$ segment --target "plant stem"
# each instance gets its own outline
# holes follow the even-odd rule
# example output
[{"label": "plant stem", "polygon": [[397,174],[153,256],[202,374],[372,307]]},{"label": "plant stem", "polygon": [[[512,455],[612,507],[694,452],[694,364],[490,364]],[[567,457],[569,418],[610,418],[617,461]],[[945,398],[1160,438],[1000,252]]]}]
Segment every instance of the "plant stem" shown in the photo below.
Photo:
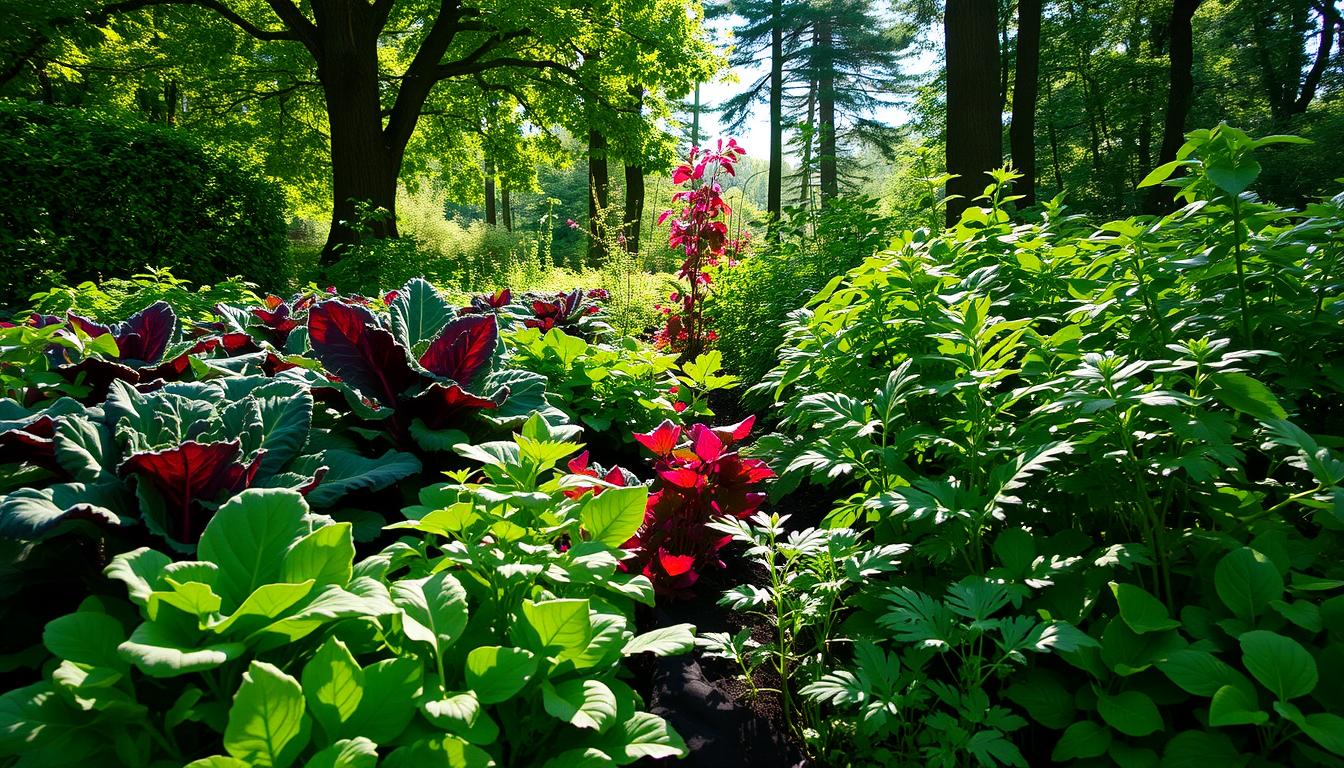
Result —
[{"label": "plant stem", "polygon": [[1234,230],[1234,254],[1238,284],[1242,336],[1243,342],[1249,347],[1252,342],[1250,331],[1246,284],[1244,270],[1244,261],[1242,251],[1241,212],[1240,196],[1233,196],[1232,203]]}]

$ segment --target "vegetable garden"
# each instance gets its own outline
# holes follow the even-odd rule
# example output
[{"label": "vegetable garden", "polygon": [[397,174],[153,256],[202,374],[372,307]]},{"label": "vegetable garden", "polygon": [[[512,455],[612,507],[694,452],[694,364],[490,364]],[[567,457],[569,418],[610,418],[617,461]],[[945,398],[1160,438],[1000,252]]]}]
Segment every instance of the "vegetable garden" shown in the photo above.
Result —
[{"label": "vegetable garden", "polygon": [[675,172],[670,244],[686,258],[655,333],[623,335],[607,323],[608,291],[478,293],[461,304],[422,278],[366,296],[313,286],[283,298],[230,284],[114,314],[84,287],[48,294],[0,328],[0,536],[3,540],[0,764],[20,766],[438,766],[518,768],[673,764],[778,766],[1337,765],[1343,763],[1344,587],[1344,416],[1344,196],[1283,209],[1250,195],[1265,147],[1287,141],[1221,127],[1193,132],[1178,157],[1142,182],[1174,189],[1179,210],[1100,223],[1053,202],[1018,216],[1012,170],[1001,170],[955,225],[901,231],[791,308],[768,373],[752,375],[719,349],[751,347],[750,296],[732,291],[757,264],[730,235],[719,183],[743,155],[734,141],[695,153]]}]

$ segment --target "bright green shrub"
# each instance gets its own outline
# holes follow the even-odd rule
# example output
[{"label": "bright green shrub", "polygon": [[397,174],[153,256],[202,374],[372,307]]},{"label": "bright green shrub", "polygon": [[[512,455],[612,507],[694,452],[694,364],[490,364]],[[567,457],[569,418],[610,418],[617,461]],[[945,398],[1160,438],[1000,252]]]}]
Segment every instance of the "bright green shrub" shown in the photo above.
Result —
[{"label": "bright green shrub", "polygon": [[759,245],[757,249],[734,266],[724,264],[712,272],[713,286],[705,308],[729,369],[749,380],[758,380],[776,361],[775,351],[785,338],[782,326],[789,312],[805,303],[832,278],[843,273],[887,244],[894,233],[891,220],[876,213],[877,202],[864,198],[834,200],[819,213],[791,208],[781,226],[781,241],[778,246]]},{"label": "bright green shrub", "polygon": [[0,302],[13,305],[59,281],[74,284],[106,277],[126,277],[149,268],[170,268],[178,277],[201,285],[237,275],[269,289],[282,287],[291,279],[280,190],[231,157],[205,147],[180,131],[90,116],[82,111],[8,103],[0,106]]},{"label": "bright green shrub", "polygon": [[[826,287],[810,305],[791,314],[780,362],[757,390],[775,394],[782,431],[757,443],[781,476],[773,494],[784,495],[804,480],[835,488],[828,527],[854,526],[881,542],[908,546],[908,572],[878,581],[846,605],[849,615],[824,649],[793,669],[788,682],[809,702],[800,735],[825,765],[940,765],[1148,764],[1199,765],[1240,759],[1264,765],[1338,765],[1344,757],[1344,700],[1330,680],[1344,664],[1344,573],[1337,555],[1344,540],[1344,462],[1339,455],[1341,401],[1340,198],[1299,211],[1278,209],[1244,193],[1260,172],[1256,151],[1270,143],[1224,126],[1192,133],[1179,162],[1154,172],[1149,182],[1165,180],[1178,166],[1181,209],[1169,216],[1090,224],[1050,202],[1038,221],[1016,222],[1005,208],[1012,172],[996,171],[988,195],[945,232],[909,231]],[[793,641],[806,652],[817,641],[805,635]]]},{"label": "bright green shrub", "polygon": [[112,278],[97,283],[90,281],[74,285],[60,285],[33,295],[29,303],[34,311],[46,314],[64,315],[68,311],[103,322],[120,320],[157,301],[168,302],[182,318],[198,320],[213,319],[216,305],[260,304],[260,300],[250,285],[236,278],[231,278],[212,285],[203,285],[193,290],[189,282],[176,277],[165,268],[125,278]]}]

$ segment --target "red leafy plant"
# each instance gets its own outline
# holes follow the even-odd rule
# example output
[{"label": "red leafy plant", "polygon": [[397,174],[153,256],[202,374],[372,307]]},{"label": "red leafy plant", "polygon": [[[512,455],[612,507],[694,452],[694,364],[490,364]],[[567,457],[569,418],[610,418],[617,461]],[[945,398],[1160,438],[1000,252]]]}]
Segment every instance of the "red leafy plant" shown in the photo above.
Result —
[{"label": "red leafy plant", "polygon": [[510,392],[505,386],[484,397],[465,389],[489,366],[499,338],[495,315],[464,315],[442,325],[425,340],[429,344],[413,363],[410,349],[383,327],[369,310],[333,299],[315,304],[309,312],[308,332],[315,357],[333,374],[386,416],[391,415],[391,431],[399,436],[418,418],[432,431],[456,427],[473,412],[497,409]]},{"label": "red leafy plant", "polygon": [[[672,201],[684,206],[670,226],[669,246],[682,251],[686,255],[678,275],[689,283],[688,289],[674,293],[669,297],[674,306],[659,306],[668,319],[655,340],[657,346],[681,352],[684,359],[692,358],[704,350],[711,340],[701,305],[704,293],[712,280],[707,268],[717,266],[727,247],[729,230],[726,219],[732,211],[723,197],[719,181],[721,174],[735,176],[735,165],[746,151],[730,138],[725,145],[721,139],[714,150],[692,147],[687,163],[674,169],[672,179],[674,186],[691,185],[673,194]],[[660,225],[676,213],[672,208],[663,212],[657,221]]]},{"label": "red leafy plant", "polygon": [[753,416],[737,424],[717,429],[697,422],[686,429],[667,420],[651,432],[636,434],[634,438],[654,454],[655,479],[641,528],[625,546],[637,554],[623,563],[628,570],[641,572],[652,581],[658,594],[685,595],[707,568],[723,568],[719,553],[731,538],[709,528],[706,523],[721,516],[744,518],[755,512],[764,502],[767,494],[759,490],[760,484],[775,475],[762,460],[741,457],[732,447],[748,435],[755,421]]}]

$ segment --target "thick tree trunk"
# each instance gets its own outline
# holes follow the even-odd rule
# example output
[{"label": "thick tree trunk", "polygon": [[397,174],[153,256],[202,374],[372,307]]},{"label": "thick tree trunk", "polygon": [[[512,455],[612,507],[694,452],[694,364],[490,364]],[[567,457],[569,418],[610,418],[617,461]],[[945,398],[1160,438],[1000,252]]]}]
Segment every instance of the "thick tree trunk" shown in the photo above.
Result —
[{"label": "thick tree trunk", "polygon": [[819,184],[823,206],[838,196],[838,176],[836,122],[836,98],[832,22],[831,18],[822,16],[816,23],[816,36],[818,52],[818,148]]},{"label": "thick tree trunk", "polygon": [[484,175],[484,207],[485,223],[492,226],[497,225],[498,221],[496,203],[496,179],[493,164],[487,160]]},{"label": "thick tree trunk", "polygon": [[963,212],[982,192],[988,181],[985,174],[1002,163],[1002,121],[999,107],[998,74],[999,65],[996,0],[947,0],[944,23],[947,79],[947,122],[946,151],[948,172],[957,175],[947,185],[948,194],[958,196],[948,202],[947,215],[949,224],[957,222]]},{"label": "thick tree trunk", "polygon": [[595,266],[601,263],[605,256],[604,228],[602,220],[609,203],[609,179],[607,159],[607,143],[605,135],[595,129],[590,129],[589,134],[588,158],[589,208],[589,240],[588,257],[590,265]]},{"label": "thick tree trunk", "polygon": [[773,0],[771,7],[772,39],[771,45],[770,106],[770,131],[769,164],[767,180],[767,214],[768,218],[767,241],[777,243],[779,232],[778,224],[782,208],[783,132],[783,11],[782,0]]},{"label": "thick tree trunk", "polygon": [[1019,0],[1016,62],[1010,132],[1010,143],[1013,165],[1022,176],[1016,191],[1023,196],[1019,204],[1025,207],[1035,204],[1036,196],[1035,118],[1038,96],[1040,49],[1040,32],[1042,17],[1042,0]]},{"label": "thick tree trunk", "polygon": [[513,232],[513,220],[510,195],[510,191],[507,183],[502,183],[500,190],[500,196],[501,218],[503,225],[507,231]]},{"label": "thick tree trunk", "polygon": [[[344,249],[357,243],[363,233],[373,237],[395,237],[397,233],[395,213],[397,179],[399,175],[401,151],[390,151],[383,138],[377,54],[377,27],[369,7],[361,3],[329,3],[319,30],[321,41],[318,77],[323,86],[329,121],[333,183],[333,207],[331,229],[321,257],[324,266],[334,263]],[[360,213],[363,206],[376,215],[369,217]]]},{"label": "thick tree trunk", "polygon": [[[1193,92],[1193,31],[1192,20],[1201,0],[1175,0],[1169,26],[1170,81],[1162,141],[1157,163],[1161,165],[1174,160],[1177,152],[1184,141],[1185,125]],[[1171,197],[1167,189],[1159,185],[1150,188],[1147,204],[1149,212],[1158,213],[1170,203]]]},{"label": "thick tree trunk", "polygon": [[625,173],[625,190],[624,221],[625,249],[632,254],[639,254],[639,243],[645,200],[645,186],[644,169],[640,166],[626,164],[624,169]]},{"label": "thick tree trunk", "polygon": [[811,189],[812,167],[814,162],[813,149],[816,139],[816,115],[817,83],[814,78],[809,84],[806,113],[806,121],[803,128],[803,143],[800,168],[800,174],[801,180],[798,201],[800,205],[806,205],[809,201]]}]

